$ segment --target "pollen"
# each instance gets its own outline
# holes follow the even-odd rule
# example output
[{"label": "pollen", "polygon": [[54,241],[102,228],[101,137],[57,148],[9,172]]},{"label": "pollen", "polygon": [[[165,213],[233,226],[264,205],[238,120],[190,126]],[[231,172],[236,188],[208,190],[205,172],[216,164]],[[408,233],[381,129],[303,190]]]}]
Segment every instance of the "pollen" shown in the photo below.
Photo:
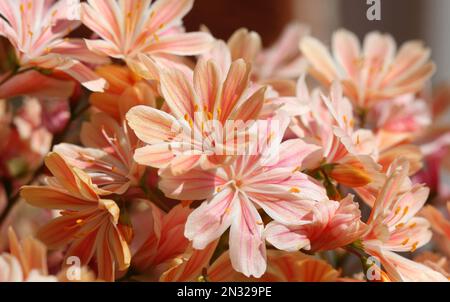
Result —
[{"label": "pollen", "polygon": [[396,225],[396,229],[402,228],[405,224],[404,223],[400,223]]},{"label": "pollen", "polygon": [[346,115],[343,115],[343,120],[345,124],[348,124],[348,119]]},{"label": "pollen", "polygon": [[409,238],[407,238],[401,243],[404,247],[409,241]]},{"label": "pollen", "polygon": [[293,193],[300,193],[301,191],[299,188],[295,187],[294,187],[290,189],[290,192]]},{"label": "pollen", "polygon": [[83,223],[84,220],[82,219],[78,219],[77,221],[76,219],[76,224],[78,224],[78,225]]},{"label": "pollen", "polygon": [[411,252],[415,252],[417,249],[419,242],[417,241],[412,245]]}]

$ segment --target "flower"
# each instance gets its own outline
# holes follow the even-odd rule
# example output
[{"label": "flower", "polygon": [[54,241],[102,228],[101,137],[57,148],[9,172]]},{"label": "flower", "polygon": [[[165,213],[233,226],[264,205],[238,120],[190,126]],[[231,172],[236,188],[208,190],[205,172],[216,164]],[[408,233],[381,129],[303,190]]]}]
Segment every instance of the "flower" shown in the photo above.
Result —
[{"label": "flower", "polygon": [[102,39],[86,41],[88,48],[99,54],[119,59],[133,59],[139,54],[151,54],[153,58],[157,60],[168,55],[178,55],[183,56],[200,54],[209,48],[212,38],[208,34],[196,32],[192,33],[183,33],[182,19],[191,9],[193,5],[193,0],[159,0],[150,5],[151,0],[110,1],[95,0],[91,0],[82,4],[81,15],[81,21]]},{"label": "flower", "polygon": [[[93,91],[102,91],[105,85],[105,81],[97,76],[93,71],[81,63],[81,61],[97,64],[105,61],[89,51],[81,39],[65,39],[64,37],[81,24],[73,18],[73,5],[68,5],[67,0],[53,1],[4,0],[0,6],[0,14],[4,19],[0,19],[0,36],[5,36],[14,47],[19,67],[21,72],[35,68],[40,69],[61,71],[73,77],[89,89]],[[12,85],[16,86],[23,82],[15,81]]]},{"label": "flower", "polygon": [[333,34],[333,48],[334,60],[329,52],[321,42],[311,37],[307,37],[302,40],[300,47],[304,55],[311,65],[311,74],[326,85],[330,85],[337,80],[341,82],[346,94],[357,107],[365,110],[369,109],[378,102],[409,93],[417,93],[423,88],[425,83],[435,71],[435,65],[429,61],[430,50],[426,48],[418,41],[407,41],[396,53],[396,44],[390,35],[372,32],[366,36],[362,50],[357,37],[347,30],[341,29]]},{"label": "flower", "polygon": [[65,143],[55,146],[54,151],[63,156],[67,163],[84,171],[90,176],[94,184],[103,190],[102,195],[107,195],[110,193],[123,194],[132,186],[139,186],[140,181],[145,171],[145,167],[138,164],[133,160],[133,156],[134,152],[140,145],[134,134],[128,127],[125,122],[119,123],[114,119],[103,113],[97,113],[91,116],[91,122],[85,122],[82,127],[80,137],[84,147]]},{"label": "flower", "polygon": [[301,54],[298,48],[298,44],[309,32],[308,26],[297,23],[290,23],[286,27],[278,40],[269,48],[263,50],[261,38],[258,33],[242,28],[234,32],[226,44],[220,40],[215,41],[213,47],[206,53],[202,55],[202,59],[212,59],[218,62],[218,66],[225,72],[229,69],[230,63],[241,58],[253,65],[252,78],[256,84],[272,86],[280,95],[287,96],[295,93],[295,84],[291,81],[297,78],[305,72],[307,67],[306,60]]},{"label": "flower", "polygon": [[[51,105],[44,101],[39,100],[35,98],[25,98],[23,105],[14,110],[9,101],[0,100],[0,141],[0,154],[1,158],[0,163],[0,175],[6,179],[15,180],[13,186],[13,191],[25,181],[25,182],[40,165],[44,157],[50,149],[53,136],[49,129],[45,114]],[[62,112],[66,111],[62,108]],[[50,119],[54,119],[56,115]]]},{"label": "flower", "polygon": [[[246,123],[257,119],[261,111],[265,98],[265,87],[261,88],[254,92],[249,89],[249,81],[250,67],[244,60],[240,59],[232,63],[228,74],[221,73],[215,62],[202,60],[198,63],[194,72],[194,80],[187,78],[185,74],[178,70],[166,71],[161,74],[161,90],[171,114],[146,106],[138,106],[130,110],[127,115],[128,124],[134,131],[139,139],[148,145],[137,150],[134,157],[138,163],[156,168],[163,168],[170,166],[173,172],[181,174],[193,168],[199,163],[206,166],[216,165],[226,161],[229,154],[236,154],[239,142],[245,135],[250,126]],[[228,121],[232,123],[235,121],[242,122],[243,127],[229,129]]]},{"label": "flower", "polygon": [[398,255],[393,252],[413,252],[427,243],[431,240],[430,224],[426,219],[415,216],[423,206],[428,197],[429,189],[421,185],[415,185],[406,190],[410,184],[408,177],[409,164],[405,159],[399,159],[393,163],[388,172],[388,177],[385,184],[379,193],[367,222],[369,228],[362,241],[363,249],[369,254],[378,258],[385,269],[389,279],[395,281],[447,281],[445,277],[439,273],[423,265]]},{"label": "flower", "polygon": [[208,270],[207,280],[213,282],[229,282],[230,280],[238,282],[326,282],[335,282],[340,280],[340,273],[325,261],[309,256],[303,254],[299,252],[293,253],[289,253],[273,250],[269,250],[267,253],[268,268],[266,273],[259,279],[253,278],[249,278],[232,270],[229,260],[229,256],[227,252],[221,255],[211,266]]},{"label": "flower", "polygon": [[[132,263],[134,268],[145,275],[138,278],[141,279],[145,276],[158,280],[162,272],[166,272],[176,258],[185,253],[188,248],[189,243],[188,239],[184,236],[184,228],[187,218],[192,210],[179,204],[168,213],[164,213],[154,205],[148,202],[151,213],[151,220],[152,224],[149,229],[144,229],[147,236],[142,244],[140,244],[136,252],[133,256]],[[150,219],[147,215],[146,219]]]},{"label": "flower", "polygon": [[9,227],[8,236],[9,238],[10,254],[5,253],[0,255],[0,282],[53,282],[57,281],[57,278],[48,274],[47,259],[47,249],[42,243],[35,239],[30,237],[20,242],[19,241],[13,229]]},{"label": "flower", "polygon": [[[287,224],[301,224],[303,216],[310,212],[312,206],[315,202],[327,199],[325,190],[314,181],[306,175],[300,172],[303,160],[319,148],[315,146],[307,144],[299,139],[287,141],[279,145],[285,131],[280,127],[264,137],[271,137],[273,143],[266,147],[258,155],[238,156],[232,164],[208,170],[202,170],[199,166],[182,175],[175,175],[168,169],[162,170],[160,187],[167,197],[176,199],[205,200],[189,217],[186,224],[185,236],[191,240],[195,249],[203,249],[219,237],[231,226],[229,243],[231,261],[234,269],[248,276],[260,277],[266,271],[266,251],[263,235],[264,223],[257,209],[261,208],[268,215],[275,220]],[[267,154],[274,155],[279,147],[279,153],[276,158],[268,159]]]},{"label": "flower", "polygon": [[[448,256],[450,256],[450,220],[445,217],[437,208],[429,205],[422,210],[421,214],[430,221],[435,236],[434,240],[437,244],[438,248],[444,252]],[[447,202],[447,210],[450,215],[450,202]]]},{"label": "flower", "polygon": [[82,265],[88,265],[95,253],[99,279],[109,281],[115,281],[115,270],[124,271],[129,267],[131,258],[128,245],[119,227],[120,209],[113,200],[101,199],[98,194],[98,189],[93,185],[89,176],[81,170],[70,167],[58,153],[50,153],[46,159],[46,165],[54,177],[47,179],[47,186],[26,186],[22,188],[21,195],[27,202],[36,207],[61,210],[61,215],[39,230],[37,237],[41,240],[51,249],[59,249],[69,244],[69,248],[66,253],[66,258],[73,256],[79,257]]},{"label": "flower", "polygon": [[277,222],[272,222],[267,225],[265,232],[266,240],[279,249],[291,252],[297,251],[303,249],[313,251],[333,250],[350,244],[358,240],[365,231],[364,224],[360,221],[361,217],[358,204],[353,201],[353,196],[350,195],[339,202],[326,200],[317,203],[310,214],[304,218],[308,223],[296,226],[295,225],[287,226]]},{"label": "flower", "polygon": [[97,68],[96,72],[108,82],[108,88],[102,93],[92,93],[89,100],[92,106],[114,118],[119,122],[123,120],[126,113],[131,107],[129,106],[145,105],[153,107],[156,107],[156,103],[157,89],[150,84],[146,82],[136,75],[127,67],[118,65],[107,65]]},{"label": "flower", "polygon": [[[324,96],[316,89],[311,95],[306,85],[304,77],[298,80],[297,91],[297,98],[291,99],[280,109],[292,113],[292,122],[290,127],[294,134],[310,142],[322,147],[321,157],[318,153],[316,161],[310,161],[309,169],[314,170],[320,169],[323,177],[330,177],[339,183],[346,186],[359,189],[371,183],[380,177],[380,168],[376,162],[377,154],[375,136],[369,129],[357,129],[357,120],[354,114],[353,106],[347,98],[343,96],[342,86],[336,81],[331,87],[329,97]],[[294,107],[304,106],[305,102],[310,109],[304,113],[298,112]]]},{"label": "flower", "polygon": [[431,118],[433,122],[429,126],[426,130],[422,132],[420,136],[415,138],[415,143],[420,146],[420,150],[424,157],[424,167],[419,173],[414,176],[414,180],[418,182],[425,182],[431,189],[433,193],[444,199],[450,196],[450,187],[444,179],[450,169],[450,124],[447,117],[450,109],[450,86],[442,86],[436,90],[431,101],[432,114]]}]

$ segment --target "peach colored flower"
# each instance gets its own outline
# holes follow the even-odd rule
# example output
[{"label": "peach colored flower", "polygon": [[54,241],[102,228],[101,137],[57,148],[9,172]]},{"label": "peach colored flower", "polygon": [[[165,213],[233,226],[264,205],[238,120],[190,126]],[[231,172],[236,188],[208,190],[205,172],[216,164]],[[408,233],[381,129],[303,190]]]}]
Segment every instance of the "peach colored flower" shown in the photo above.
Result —
[{"label": "peach colored flower", "polygon": [[190,245],[183,254],[173,260],[168,270],[163,273],[160,278],[160,281],[165,282],[192,282],[207,281],[204,275],[208,268],[213,255],[217,248],[218,240],[211,242],[204,250],[196,250]]},{"label": "peach colored flower", "polygon": [[130,109],[131,103],[135,106],[140,105],[145,105],[153,107],[156,107],[156,97],[158,94],[157,88],[146,82],[138,76],[133,73],[130,69],[124,66],[114,65],[107,65],[97,68],[96,73],[108,82],[108,88],[102,93],[93,93],[90,97],[90,103],[97,109],[105,113],[119,121],[123,120],[125,112],[123,111]]},{"label": "peach colored flower", "polygon": [[193,80],[186,77],[184,73],[177,70],[163,72],[161,76],[161,91],[171,114],[154,108],[143,106],[138,106],[130,110],[127,116],[129,125],[147,146],[137,150],[135,154],[135,160],[141,164],[157,168],[170,167],[174,173],[184,173],[199,164],[209,166],[224,163],[227,159],[227,151],[236,152],[236,149],[229,150],[228,148],[236,148],[236,137],[243,137],[249,125],[236,130],[232,133],[227,132],[227,121],[252,121],[258,118],[265,100],[265,87],[254,92],[249,89],[249,82],[250,66],[241,59],[232,63],[228,74],[222,73],[214,61],[201,60],[196,67]]},{"label": "peach colored flower", "polygon": [[184,254],[188,248],[189,243],[188,239],[184,236],[184,229],[187,218],[191,212],[190,208],[179,205],[174,208],[168,213],[164,213],[152,203],[148,202],[150,209],[150,217],[146,217],[152,222],[151,228],[145,230],[146,237],[143,243],[137,249],[133,256],[132,262],[134,269],[143,274],[139,279],[145,278],[148,279],[158,280],[162,274],[170,268],[173,262],[177,258]]},{"label": "peach colored flower", "polygon": [[341,274],[325,261],[309,256],[303,254],[299,252],[289,253],[273,250],[268,250],[267,257],[268,267],[266,273],[260,278],[249,278],[233,270],[230,263],[228,251],[221,255],[211,266],[208,270],[207,280],[213,282],[228,282],[232,281],[239,282],[335,282],[340,280],[339,275]]},{"label": "peach colored flower", "polygon": [[116,203],[112,200],[101,199],[98,194],[98,189],[93,185],[89,176],[79,169],[70,167],[58,153],[50,153],[46,159],[46,165],[54,177],[47,178],[48,185],[43,187],[35,186],[27,186],[22,188],[21,195],[29,203],[37,207],[61,210],[60,216],[39,230],[38,236],[50,249],[59,249],[69,244],[69,248],[66,253],[66,257],[75,256],[79,257],[82,265],[87,265],[95,255],[99,280],[114,281],[116,270],[123,271],[130,267],[130,252],[119,225],[120,210]]},{"label": "peach colored flower", "polygon": [[[375,161],[377,154],[375,136],[370,130],[357,128],[357,120],[355,116],[353,107],[349,100],[343,96],[342,86],[336,82],[331,86],[329,97],[323,96],[317,89],[310,94],[303,77],[298,81],[297,92],[297,99],[292,99],[283,106],[281,110],[294,113],[290,129],[293,133],[309,142],[322,147],[322,152],[317,154],[316,160],[310,162],[309,168],[313,170],[322,167],[330,177],[339,183],[349,187],[358,188],[364,187],[380,177],[379,166]],[[295,107],[301,106],[308,103],[309,111],[300,115],[295,111]]]},{"label": "peach colored flower", "polygon": [[261,38],[258,33],[242,28],[234,32],[226,44],[222,40],[217,40],[211,50],[202,56],[204,59],[214,59],[222,70],[226,72],[230,66],[231,62],[241,58],[253,65],[252,76],[252,80],[261,85],[268,85],[273,87],[280,95],[286,96],[295,94],[295,85],[292,80],[297,78],[306,71],[307,66],[306,61],[298,49],[298,44],[302,38],[308,35],[309,29],[304,25],[297,23],[292,23],[287,25],[280,37],[269,49],[263,49]]},{"label": "peach colored flower", "polygon": [[[73,77],[87,88],[93,91],[102,91],[105,85],[105,81],[97,76],[93,71],[81,63],[81,61],[97,64],[105,62],[86,48],[82,40],[65,38],[71,31],[80,25],[79,21],[73,20],[73,5],[69,5],[66,0],[54,1],[39,0],[35,1],[21,0],[4,0],[0,6],[0,15],[4,18],[0,19],[0,35],[6,37],[14,47],[20,70],[24,70],[34,68],[48,70],[59,70]],[[15,87],[20,84],[18,82],[14,82]]]},{"label": "peach colored flower", "polygon": [[361,221],[361,214],[359,210],[359,205],[353,201],[353,196],[350,195],[339,202],[325,200],[317,203],[312,210],[303,220],[308,222],[301,225],[284,225],[278,222],[272,222],[268,224],[264,233],[266,240],[278,249],[290,252],[297,251],[303,249],[311,251],[316,251],[333,250],[345,246],[354,242],[360,238],[365,231],[365,226]]},{"label": "peach colored flower", "polygon": [[[319,148],[315,146],[307,144],[300,140],[289,140],[279,145],[284,133],[284,129],[275,129],[271,136],[274,143],[256,155],[238,156],[234,162],[228,165],[209,170],[204,170],[199,167],[181,175],[175,175],[168,169],[161,171],[160,189],[170,198],[188,200],[207,200],[189,216],[186,224],[185,235],[192,241],[194,249],[203,249],[219,237],[230,227],[230,256],[234,269],[248,276],[260,277],[266,270],[266,251],[263,235],[264,223],[257,209],[261,209],[274,220],[287,224],[301,224],[305,215],[310,212],[315,201],[327,200],[325,190],[309,177],[300,172],[303,160]],[[263,154],[273,154],[279,151],[278,157],[270,159],[266,158]],[[274,146],[279,147],[278,151]]]},{"label": "peach colored flower", "polygon": [[332,44],[334,59],[324,45],[319,41],[311,37],[304,38],[299,46],[311,65],[310,71],[313,76],[328,86],[337,80],[341,81],[346,94],[359,109],[369,109],[378,102],[409,93],[416,93],[423,89],[425,83],[431,76],[436,68],[430,60],[430,50],[426,48],[418,41],[407,41],[397,52],[395,42],[390,35],[372,32],[365,37],[363,48],[355,35],[347,30],[341,29],[334,33]]},{"label": "peach colored flower", "polygon": [[425,265],[434,270],[439,272],[450,280],[450,263],[447,257],[443,256],[443,255],[427,251],[426,251],[414,258],[414,261],[421,263]]},{"label": "peach colored flower", "polygon": [[5,253],[0,255],[0,282],[53,282],[57,281],[57,278],[48,274],[47,261],[47,249],[42,243],[31,237],[20,242],[12,228],[10,228],[8,233],[9,241],[10,254]]},{"label": "peach colored flower", "polygon": [[426,219],[416,216],[428,198],[429,189],[421,185],[414,185],[407,192],[402,192],[402,187],[408,180],[409,166],[407,160],[401,159],[394,162],[388,172],[388,177],[385,184],[379,193],[367,222],[369,228],[362,241],[363,248],[367,253],[380,259],[389,279],[393,281],[446,281],[447,279],[441,274],[423,265],[398,255],[393,252],[412,252],[429,242],[431,238],[430,225]]},{"label": "peach colored flower", "polygon": [[83,170],[91,177],[93,183],[103,190],[102,195],[107,195],[110,193],[123,194],[132,186],[139,186],[140,181],[145,171],[145,167],[138,164],[133,160],[134,151],[140,146],[140,144],[134,134],[128,127],[125,122],[119,123],[114,119],[103,113],[96,113],[91,116],[91,121],[83,124],[81,131],[80,137],[84,147],[65,143],[55,146],[54,151],[62,155],[69,164]]},{"label": "peach colored flower", "polygon": [[91,0],[82,4],[81,15],[81,21],[102,39],[86,41],[88,48],[99,54],[120,59],[133,59],[139,54],[150,54],[154,60],[163,59],[168,55],[177,55],[181,56],[196,55],[206,51],[210,46],[212,39],[209,34],[196,32],[186,34],[182,25],[182,18],[191,10],[194,0],[159,0],[153,3],[149,0],[108,1],[102,0]]},{"label": "peach colored flower", "polygon": [[[450,220],[440,211],[436,208],[430,205],[428,205],[422,210],[421,214],[430,221],[433,231],[435,235],[434,241],[438,247],[445,255],[450,256]],[[450,215],[450,202],[447,202],[447,210]]]}]

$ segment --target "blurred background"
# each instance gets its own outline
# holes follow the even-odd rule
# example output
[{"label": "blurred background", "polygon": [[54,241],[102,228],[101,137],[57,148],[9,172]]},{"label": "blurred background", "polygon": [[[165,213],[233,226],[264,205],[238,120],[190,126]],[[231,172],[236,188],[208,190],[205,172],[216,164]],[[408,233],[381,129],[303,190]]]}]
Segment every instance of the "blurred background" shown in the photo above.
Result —
[{"label": "blurred background", "polygon": [[425,44],[433,50],[432,56],[438,67],[438,71],[433,79],[436,84],[450,81],[450,19],[448,15],[450,11],[450,0],[381,0],[381,21],[369,21],[366,16],[369,6],[366,0],[196,0],[194,8],[184,21],[188,30],[198,30],[199,26],[203,24],[207,26],[215,36],[227,40],[236,29],[243,27],[256,31],[262,36],[265,45],[272,43],[280,33],[285,25],[291,21],[296,20],[310,25],[313,35],[330,44],[332,32],[341,27],[354,31],[361,39],[368,32],[374,30],[391,33],[399,44],[407,40],[416,39],[424,40]]}]

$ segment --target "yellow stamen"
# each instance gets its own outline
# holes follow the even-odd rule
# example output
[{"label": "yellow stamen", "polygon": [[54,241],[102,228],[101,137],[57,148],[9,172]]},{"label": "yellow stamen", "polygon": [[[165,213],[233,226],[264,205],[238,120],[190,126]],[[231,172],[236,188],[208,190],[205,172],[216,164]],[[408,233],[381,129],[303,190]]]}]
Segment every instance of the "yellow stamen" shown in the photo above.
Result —
[{"label": "yellow stamen", "polygon": [[290,192],[293,193],[300,193],[301,191],[299,188],[295,187],[294,187],[290,189]]},{"label": "yellow stamen", "polygon": [[402,228],[404,225],[404,223],[400,223],[396,225],[396,229]]},{"label": "yellow stamen", "polygon": [[401,243],[404,247],[409,241],[409,238],[407,238]]},{"label": "yellow stamen", "polygon": [[412,246],[411,252],[415,252],[418,246],[419,242],[415,242]]}]

